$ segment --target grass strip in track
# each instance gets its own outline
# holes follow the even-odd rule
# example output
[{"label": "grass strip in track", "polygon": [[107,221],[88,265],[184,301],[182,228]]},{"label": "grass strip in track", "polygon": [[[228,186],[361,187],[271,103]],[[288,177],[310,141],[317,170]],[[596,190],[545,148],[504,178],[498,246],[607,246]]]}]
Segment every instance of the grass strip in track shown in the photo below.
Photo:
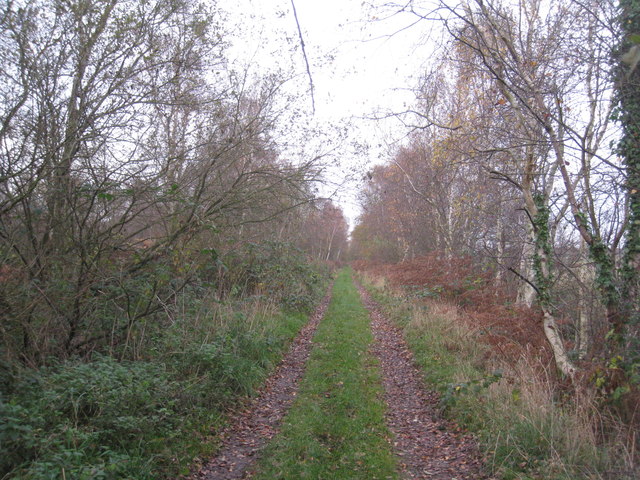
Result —
[{"label": "grass strip in track", "polygon": [[256,479],[397,479],[396,464],[389,441],[389,434],[384,421],[384,403],[381,397],[380,375],[376,361],[368,351],[372,338],[369,326],[369,316],[361,302],[348,269],[339,273],[334,287],[332,300],[315,336],[315,342],[297,398],[290,412],[285,418],[279,435],[267,446],[258,465]]}]

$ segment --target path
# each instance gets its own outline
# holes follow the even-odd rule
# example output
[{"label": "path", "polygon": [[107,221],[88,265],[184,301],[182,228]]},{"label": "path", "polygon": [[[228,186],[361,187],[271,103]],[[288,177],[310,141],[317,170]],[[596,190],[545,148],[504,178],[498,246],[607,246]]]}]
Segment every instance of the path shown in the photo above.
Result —
[{"label": "path", "polygon": [[313,314],[305,327],[303,327],[280,364],[267,381],[261,392],[246,409],[231,419],[230,425],[222,433],[222,446],[217,455],[212,459],[196,474],[190,477],[194,480],[226,480],[247,478],[247,474],[255,460],[256,454],[277,432],[282,419],[291,405],[296,395],[299,382],[303,375],[306,362],[313,345],[312,339],[317,327],[325,312],[330,300],[330,295],[327,295]]},{"label": "path", "polygon": [[[293,435],[290,427],[277,436],[284,418],[288,414],[286,423],[307,428],[300,420],[300,411],[330,409],[324,413],[327,425],[342,421],[335,417],[342,415],[330,405],[332,394],[317,394],[327,386],[308,372],[305,376],[305,368],[312,349],[331,354],[333,348],[323,335],[322,345],[313,345],[312,336],[325,313],[330,300],[328,295],[293,343],[291,348],[261,393],[245,411],[236,416],[222,435],[222,449],[192,480],[221,480],[249,478],[257,467],[264,478],[293,479],[303,471],[281,467],[288,462],[332,463],[304,473],[308,478],[332,480],[363,478],[365,468],[359,468],[368,456],[365,445],[359,445],[354,467],[340,470],[338,464],[354,460],[336,455],[348,434],[337,440],[331,430],[302,433],[302,438],[331,444],[326,453],[318,451],[311,456],[300,444],[300,430],[297,441],[286,436]],[[438,416],[437,395],[425,389],[419,372],[413,364],[413,358],[400,332],[381,312],[377,304],[363,288],[358,286],[360,299],[367,310],[363,310],[365,330],[368,310],[374,341],[359,354],[378,358],[380,378],[384,391],[373,396],[374,408],[381,396],[386,404],[383,420],[391,432],[389,445],[383,440],[384,449],[392,450],[397,460],[397,471],[402,479],[454,480],[485,479],[477,447],[471,436],[454,432],[453,426]],[[348,278],[346,286],[335,288],[331,305],[333,322],[337,312],[346,312],[335,303],[344,300],[344,290],[353,291],[352,279]],[[377,466],[372,465],[366,478],[394,478],[393,469],[375,474]],[[291,413],[287,413],[298,394],[298,385],[303,377],[305,386]],[[256,468],[258,453],[277,435]],[[344,385],[349,374],[342,372],[344,382],[335,379],[336,386]],[[351,302],[359,304],[357,292],[351,294]],[[339,371],[334,369],[334,374],[325,373],[324,377],[334,377]],[[359,415],[354,410],[349,416],[355,418]],[[323,330],[332,329],[330,321]],[[335,468],[335,476],[326,476]],[[289,446],[297,443],[297,450]],[[262,472],[267,464],[271,468]],[[291,448],[291,453],[282,451]],[[377,433],[385,438],[387,434]]]},{"label": "path", "polygon": [[401,458],[400,465],[405,478],[443,480],[478,480],[486,477],[481,474],[481,462],[476,443],[470,436],[454,434],[451,426],[437,412],[438,399],[436,394],[425,389],[419,370],[415,367],[412,355],[400,332],[381,312],[378,306],[365,289],[359,286],[361,297],[372,318],[371,328],[376,340],[373,351],[379,360],[383,375],[384,397],[388,407],[386,413],[387,423],[394,436],[394,446],[397,455]]}]

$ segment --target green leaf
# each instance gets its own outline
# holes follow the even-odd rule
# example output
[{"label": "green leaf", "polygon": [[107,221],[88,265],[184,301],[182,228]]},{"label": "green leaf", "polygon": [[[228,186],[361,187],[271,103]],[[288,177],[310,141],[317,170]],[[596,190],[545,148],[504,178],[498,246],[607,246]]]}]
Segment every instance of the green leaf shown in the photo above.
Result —
[{"label": "green leaf", "polygon": [[632,34],[628,36],[629,40],[629,41],[636,44],[640,44],[640,34]]},{"label": "green leaf", "polygon": [[201,252],[202,254],[211,256],[212,260],[216,261],[217,260],[219,256],[217,250],[214,248],[205,248],[201,250]]},{"label": "green leaf", "polygon": [[631,390],[629,386],[625,385],[624,386],[620,386],[615,389],[612,395],[612,399],[615,401],[619,400],[622,396],[630,392]]},{"label": "green leaf", "polygon": [[97,194],[98,198],[103,199],[109,201],[111,201],[115,199],[115,196],[112,194],[106,192],[102,192]]}]

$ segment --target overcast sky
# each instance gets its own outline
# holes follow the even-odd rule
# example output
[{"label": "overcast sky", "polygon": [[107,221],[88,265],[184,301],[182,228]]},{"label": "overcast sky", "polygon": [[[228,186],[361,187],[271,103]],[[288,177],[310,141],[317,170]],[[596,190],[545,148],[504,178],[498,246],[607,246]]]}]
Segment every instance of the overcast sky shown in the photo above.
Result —
[{"label": "overcast sky", "polygon": [[[413,18],[399,15],[387,20],[379,19],[381,13],[371,9],[361,0],[295,0],[296,11],[304,39],[315,90],[315,114],[308,120],[328,132],[324,142],[331,143],[331,130],[342,125],[348,132],[349,140],[368,144],[372,147],[365,153],[361,149],[357,153],[344,146],[344,152],[336,152],[342,164],[338,172],[357,168],[363,172],[372,164],[380,162],[385,157],[386,144],[403,133],[396,121],[377,122],[365,119],[385,112],[400,111],[413,101],[414,96],[411,90],[415,85],[429,54],[425,45],[425,25],[421,24],[392,35],[411,23]],[[308,89],[308,79],[299,40],[297,27],[290,0],[228,0],[221,6],[231,14],[229,19],[235,30],[229,55],[240,64],[249,64],[256,70],[266,72],[277,70],[296,72],[293,88],[303,92]],[[348,192],[342,192],[337,199],[352,223],[357,215],[353,185]],[[310,117],[313,109],[309,94],[301,96],[297,107]]]}]

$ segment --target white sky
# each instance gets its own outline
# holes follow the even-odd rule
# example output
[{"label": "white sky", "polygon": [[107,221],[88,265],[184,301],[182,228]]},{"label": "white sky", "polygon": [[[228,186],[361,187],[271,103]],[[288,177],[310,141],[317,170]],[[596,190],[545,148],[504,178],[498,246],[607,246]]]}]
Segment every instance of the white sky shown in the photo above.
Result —
[{"label": "white sky", "polygon": [[[414,96],[411,90],[416,84],[424,63],[429,55],[423,41],[426,24],[411,28],[392,36],[388,37],[413,21],[409,16],[398,16],[382,21],[375,21],[373,12],[360,0],[294,0],[305,43],[314,84],[316,113],[308,121],[326,132],[324,148],[332,148],[332,132],[340,126],[347,132],[348,140],[371,145],[368,151],[356,151],[345,146],[343,152],[335,152],[341,163],[332,175],[337,179],[346,172],[356,169],[363,173],[371,164],[380,162],[384,158],[385,144],[392,138],[402,137],[403,132],[395,120],[379,122],[368,120],[377,112],[401,111],[412,103]],[[231,58],[240,64],[249,64],[260,73],[279,69],[297,73],[291,88],[301,93],[308,90],[308,79],[300,45],[297,28],[290,0],[227,0],[218,4],[230,14],[229,18],[237,33],[232,38]],[[338,195],[337,201],[343,208],[352,225],[358,212],[354,196],[356,188],[352,186]],[[295,108],[310,117],[312,109],[310,95],[301,95]],[[306,142],[305,138],[293,141]]]}]

